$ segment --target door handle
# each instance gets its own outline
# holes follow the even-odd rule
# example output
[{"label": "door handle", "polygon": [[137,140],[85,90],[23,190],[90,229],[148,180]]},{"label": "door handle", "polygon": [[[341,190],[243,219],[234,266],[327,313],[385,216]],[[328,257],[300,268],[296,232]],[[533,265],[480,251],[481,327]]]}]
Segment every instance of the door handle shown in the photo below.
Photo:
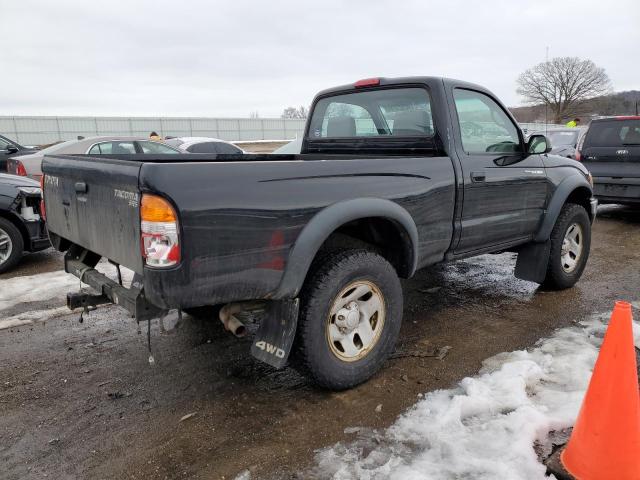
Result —
[{"label": "door handle", "polygon": [[472,172],[471,175],[471,180],[474,182],[482,182],[486,181],[486,175],[484,171],[480,172]]},{"label": "door handle", "polygon": [[87,191],[87,184],[84,182],[76,182],[74,186],[75,188],[76,193],[86,193]]}]

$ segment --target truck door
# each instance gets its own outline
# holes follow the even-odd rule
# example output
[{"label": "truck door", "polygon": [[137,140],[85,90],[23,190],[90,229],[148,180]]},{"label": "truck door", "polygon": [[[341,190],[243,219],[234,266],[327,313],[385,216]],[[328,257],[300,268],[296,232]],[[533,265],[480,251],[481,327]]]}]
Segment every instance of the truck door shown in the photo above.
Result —
[{"label": "truck door", "polygon": [[463,253],[525,241],[533,236],[539,225],[547,200],[547,180],[541,156],[536,154],[530,155],[525,152],[525,144],[520,130],[498,102],[485,93],[465,88],[454,88],[452,92],[455,114],[454,124],[456,152],[460,160],[463,174],[463,203],[460,224],[461,236],[454,252]]}]

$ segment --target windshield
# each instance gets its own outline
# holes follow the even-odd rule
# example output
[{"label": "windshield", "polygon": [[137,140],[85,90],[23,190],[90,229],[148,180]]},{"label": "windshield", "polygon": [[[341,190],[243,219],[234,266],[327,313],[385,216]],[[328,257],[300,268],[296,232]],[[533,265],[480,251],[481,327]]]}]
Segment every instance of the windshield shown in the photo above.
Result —
[{"label": "windshield", "polygon": [[640,119],[626,119],[624,120],[612,119],[607,121],[593,122],[590,127],[585,140],[585,147],[615,147],[623,145],[640,145]]},{"label": "windshield", "polygon": [[548,132],[547,136],[550,140],[551,145],[552,147],[559,146],[572,146],[576,144],[579,131],[574,131],[570,132],[564,131],[558,131],[556,132]]}]

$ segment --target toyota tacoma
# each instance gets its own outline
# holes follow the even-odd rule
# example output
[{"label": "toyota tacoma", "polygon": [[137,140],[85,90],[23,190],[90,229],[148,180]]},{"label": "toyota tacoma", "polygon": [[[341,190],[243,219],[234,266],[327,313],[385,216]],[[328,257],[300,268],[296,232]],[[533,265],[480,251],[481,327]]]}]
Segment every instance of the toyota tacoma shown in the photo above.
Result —
[{"label": "toyota tacoma", "polygon": [[[313,100],[300,154],[262,155],[47,155],[44,160],[44,196],[48,228],[55,247],[66,252],[65,269],[99,292],[68,294],[71,309],[110,302],[123,306],[139,321],[161,316],[171,309],[190,312],[216,305],[227,328],[242,331],[242,319],[253,312],[259,324],[250,351],[255,357],[279,368],[289,361],[321,386],[332,389],[346,389],[371,378],[394,349],[402,320],[403,296],[400,280],[431,264],[502,251],[518,252],[515,276],[557,289],[571,288],[579,279],[587,262],[596,207],[590,173],[577,161],[548,154],[550,147],[543,135],[533,135],[527,141],[508,109],[486,88],[461,81],[432,77],[374,78],[320,92]],[[94,268],[102,257],[136,272],[129,289]]]}]

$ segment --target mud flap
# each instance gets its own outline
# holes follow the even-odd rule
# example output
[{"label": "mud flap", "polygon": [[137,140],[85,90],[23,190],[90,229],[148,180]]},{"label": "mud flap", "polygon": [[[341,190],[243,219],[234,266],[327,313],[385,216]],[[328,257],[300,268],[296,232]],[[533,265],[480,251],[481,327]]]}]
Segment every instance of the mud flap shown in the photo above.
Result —
[{"label": "mud flap", "polygon": [[261,321],[253,342],[251,349],[251,354],[256,358],[276,368],[281,368],[285,366],[294,341],[297,323],[299,307],[299,298],[291,300],[281,300],[269,302],[265,313]]},{"label": "mud flap", "polygon": [[545,279],[550,255],[551,241],[536,243],[530,243],[522,247],[519,251],[514,274],[517,278],[541,284]]}]

